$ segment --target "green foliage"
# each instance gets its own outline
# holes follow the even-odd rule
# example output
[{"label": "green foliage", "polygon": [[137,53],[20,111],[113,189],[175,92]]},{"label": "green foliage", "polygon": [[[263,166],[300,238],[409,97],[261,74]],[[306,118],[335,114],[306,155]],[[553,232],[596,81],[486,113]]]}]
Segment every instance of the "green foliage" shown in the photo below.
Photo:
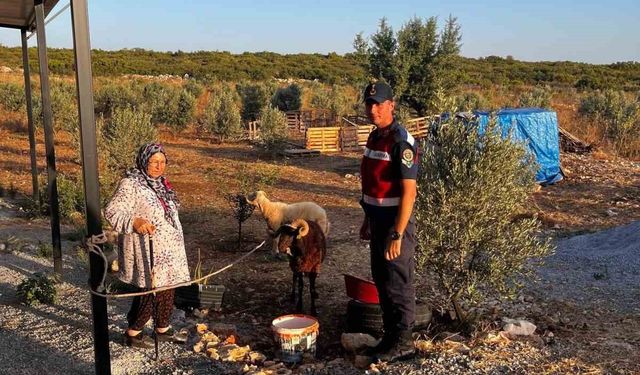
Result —
[{"label": "green foliage", "polygon": [[190,92],[185,89],[179,91],[179,93],[176,105],[177,107],[171,119],[168,124],[173,131],[178,133],[186,129],[187,125],[192,121],[194,116],[195,106],[196,99]]},{"label": "green foliage", "polygon": [[437,137],[424,147],[425,152],[421,160],[416,209],[418,250],[417,257],[419,268],[436,274],[440,285],[456,308],[459,318],[465,319],[458,302],[462,299],[473,301],[480,299],[490,290],[509,295],[515,291],[523,277],[531,273],[531,260],[541,259],[552,251],[548,241],[541,241],[537,236],[541,224],[534,218],[517,219],[518,215],[526,209],[529,196],[533,190],[536,167],[532,156],[527,153],[524,145],[502,138],[494,119],[483,134],[479,134],[475,126],[466,125],[456,120],[452,120],[439,126]]},{"label": "green foliage", "polygon": [[380,22],[378,30],[372,37],[369,48],[364,48],[361,44],[365,40],[361,36],[356,38],[358,48],[357,55],[367,52],[369,59],[369,74],[374,78],[386,81],[394,88],[396,97],[400,105],[409,107],[419,116],[423,116],[436,109],[436,95],[439,91],[448,96],[461,80],[458,70],[461,34],[456,18],[449,17],[442,33],[438,35],[437,28],[437,20],[434,16],[425,20],[415,16],[403,26],[396,36],[384,17]]},{"label": "green foliage", "polygon": [[551,101],[552,93],[549,87],[536,87],[532,90],[521,94],[519,98],[519,103],[518,103],[520,107],[541,108],[545,108],[547,109],[551,107]]},{"label": "green foliage", "polygon": [[94,101],[95,103],[95,113],[102,116],[107,117],[111,116],[115,108],[131,107],[134,108],[139,106],[142,100],[141,96],[141,92],[136,92],[131,85],[123,84],[110,83],[101,87],[96,92]]},{"label": "green foliage", "polygon": [[[84,191],[81,182],[74,179],[62,173],[58,173],[56,179],[58,195],[58,200],[59,214],[61,219],[69,219],[75,214],[84,212]],[[42,204],[40,208],[40,212],[48,215],[50,211],[48,188],[48,179],[43,175],[41,175],[39,184],[40,190],[40,197],[42,200]]]},{"label": "green foliage", "polygon": [[315,83],[311,88],[311,93],[310,104],[312,108],[325,109],[329,109],[331,105],[331,92],[321,84]]},{"label": "green foliage", "polygon": [[32,276],[22,281],[18,286],[16,295],[22,302],[30,306],[40,303],[45,303],[50,304],[55,303],[57,296],[57,291],[54,284],[54,280],[46,275],[41,273],[34,273]]},{"label": "green foliage", "polygon": [[263,148],[272,152],[280,148],[286,139],[287,123],[285,114],[276,108],[269,106],[263,109],[260,116],[260,137]]},{"label": "green foliage", "polygon": [[301,108],[302,88],[296,84],[292,84],[287,87],[277,89],[272,98],[271,102],[272,106],[284,112],[294,110],[298,110]]},{"label": "green foliage", "polygon": [[370,45],[367,50],[369,63],[369,74],[377,80],[387,81],[390,85],[395,86],[397,73],[396,54],[398,49],[398,43],[394,35],[393,29],[388,24],[385,16],[379,22],[378,28],[377,32],[370,37]]},{"label": "green foliage", "polygon": [[272,95],[264,84],[258,83],[240,83],[236,85],[236,89],[241,99],[242,105],[241,116],[243,121],[256,121],[263,108],[269,104],[269,99]]},{"label": "green foliage", "polygon": [[[353,84],[360,87],[369,75],[368,63],[363,63],[363,55],[358,53],[371,42],[361,34],[357,44],[354,40],[354,53],[341,56],[334,54],[294,54],[282,55],[270,52],[232,54],[228,52],[211,52],[201,51],[189,53],[156,52],[137,48],[114,51],[92,50],[94,76],[119,76],[125,74],[155,75],[169,74],[181,77],[186,73],[203,83],[206,79],[212,82],[226,81],[237,82],[241,80],[267,80],[273,78],[316,79],[325,83]],[[489,56],[484,58],[459,58],[456,69],[449,71],[459,77],[459,83],[473,85],[536,85],[541,83],[559,86],[580,88],[579,81],[583,81],[585,86],[595,89],[609,89],[636,91],[640,89],[640,62],[622,62],[605,65],[597,65],[573,62],[527,62],[495,56]],[[49,49],[48,54],[51,73],[61,75],[73,75],[73,51],[69,49]],[[18,68],[22,65],[21,47],[8,48],[0,46],[0,65]],[[37,60],[36,48],[29,48],[31,61]],[[446,40],[456,40],[447,36]]]},{"label": "green foliage", "polygon": [[44,243],[40,241],[39,242],[36,250],[36,254],[38,257],[45,258],[51,258],[53,255],[53,249],[52,245],[48,243]]},{"label": "green foliage", "polygon": [[217,88],[210,96],[210,100],[205,110],[203,115],[199,120],[199,125],[200,129],[209,132],[217,137],[221,141],[241,134],[241,117],[240,110],[236,102],[237,98],[232,91],[225,88]]},{"label": "green foliage", "polygon": [[636,157],[640,155],[640,151],[638,147],[640,144],[640,97],[633,99],[628,98],[624,92],[608,90],[603,93],[597,92],[589,95],[582,99],[580,106],[578,111],[581,115],[604,124],[604,130],[603,134],[613,145],[616,152],[625,157]]},{"label": "green foliage", "polygon": [[0,105],[4,110],[14,112],[20,111],[24,109],[26,101],[25,94],[23,86],[11,83],[0,83]]},{"label": "green foliage", "polygon": [[333,85],[329,88],[327,88],[319,83],[312,86],[312,93],[310,103],[312,108],[328,109],[333,113],[339,116],[351,114],[354,112],[353,108],[356,103],[357,98],[350,94],[345,86]]},{"label": "green foliage", "polygon": [[462,95],[455,98],[455,108],[460,111],[490,110],[488,100],[481,95],[474,93],[466,93]]},{"label": "green foliage", "polygon": [[110,168],[116,171],[121,172],[131,166],[138,149],[142,144],[153,141],[157,136],[157,130],[151,123],[151,115],[141,109],[136,109],[128,107],[114,109],[111,118],[104,120],[104,125],[100,125],[104,144],[105,152],[108,158]]},{"label": "green foliage", "polygon": [[183,89],[185,90],[195,98],[197,98],[201,96],[205,88],[194,79],[188,79],[183,85]]}]

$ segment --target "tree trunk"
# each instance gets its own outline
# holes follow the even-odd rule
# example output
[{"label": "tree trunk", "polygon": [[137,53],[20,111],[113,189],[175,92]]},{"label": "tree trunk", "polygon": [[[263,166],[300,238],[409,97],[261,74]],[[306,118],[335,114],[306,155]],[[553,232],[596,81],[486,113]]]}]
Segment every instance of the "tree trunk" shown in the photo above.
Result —
[{"label": "tree trunk", "polygon": [[458,301],[458,295],[454,295],[451,299],[453,305],[457,316],[457,319],[461,322],[459,323],[463,323],[466,321],[466,317]]}]

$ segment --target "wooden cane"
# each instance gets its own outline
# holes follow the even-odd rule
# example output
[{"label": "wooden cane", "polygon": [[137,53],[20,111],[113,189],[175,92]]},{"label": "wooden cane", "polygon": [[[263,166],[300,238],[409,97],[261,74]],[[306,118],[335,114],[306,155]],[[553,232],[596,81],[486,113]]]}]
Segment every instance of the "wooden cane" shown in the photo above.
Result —
[{"label": "wooden cane", "polygon": [[[157,297],[155,290],[152,295],[153,312],[152,316],[153,322],[153,334],[155,350],[155,361],[159,360],[159,340],[157,332],[157,316],[158,312]],[[151,287],[154,290],[156,286],[154,263],[154,253],[153,236],[149,234],[150,265]]]}]

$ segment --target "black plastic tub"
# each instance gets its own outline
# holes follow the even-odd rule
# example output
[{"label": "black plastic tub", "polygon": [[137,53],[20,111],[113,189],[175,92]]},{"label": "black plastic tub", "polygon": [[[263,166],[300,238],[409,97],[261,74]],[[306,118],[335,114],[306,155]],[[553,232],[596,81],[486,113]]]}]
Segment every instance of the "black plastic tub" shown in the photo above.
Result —
[{"label": "black plastic tub", "polygon": [[226,287],[223,285],[211,285],[193,284],[188,286],[176,288],[175,299],[174,303],[178,308],[185,309],[203,308],[212,309],[216,311],[221,311],[223,299]]}]

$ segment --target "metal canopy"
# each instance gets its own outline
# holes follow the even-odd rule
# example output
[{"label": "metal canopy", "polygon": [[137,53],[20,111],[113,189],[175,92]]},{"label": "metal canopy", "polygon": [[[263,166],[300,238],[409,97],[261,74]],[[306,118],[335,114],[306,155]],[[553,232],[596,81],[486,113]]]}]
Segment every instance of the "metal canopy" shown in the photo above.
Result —
[{"label": "metal canopy", "polygon": [[[48,77],[49,73],[46,50],[45,18],[57,4],[59,0],[0,0],[0,28],[12,28],[20,30],[22,42],[23,62],[28,119],[34,198],[38,190],[35,163],[35,143],[28,57],[26,32],[36,30],[42,104],[42,112],[47,163],[48,185],[52,233],[52,242],[54,246],[54,270],[62,274],[62,259],[60,245],[60,236],[58,204],[51,104]],[[80,127],[81,149],[87,231],[89,237],[102,234],[101,222],[95,120],[94,116],[90,41],[89,32],[87,0],[70,0],[78,106]],[[109,336],[106,298],[91,294],[92,305],[95,366],[96,374],[111,374],[109,347]],[[95,290],[100,285],[105,265],[96,253],[90,253],[89,258],[90,267],[89,272],[90,287]]]},{"label": "metal canopy", "polygon": [[[34,0],[2,0],[0,3],[0,27],[33,30],[35,26]],[[58,2],[58,0],[43,0],[45,18],[48,15]]]}]

